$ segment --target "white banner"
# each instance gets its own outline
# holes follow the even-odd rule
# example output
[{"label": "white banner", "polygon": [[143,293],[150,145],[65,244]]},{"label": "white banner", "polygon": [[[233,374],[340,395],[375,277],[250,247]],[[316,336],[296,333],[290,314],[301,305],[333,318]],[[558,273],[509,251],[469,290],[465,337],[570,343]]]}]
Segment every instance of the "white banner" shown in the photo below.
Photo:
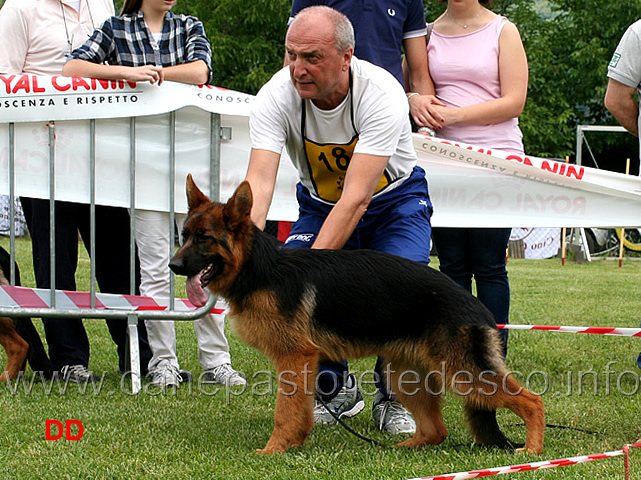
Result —
[{"label": "white banner", "polygon": [[556,227],[627,226],[641,225],[641,178],[534,157],[513,155],[504,152],[415,134],[414,144],[419,156],[419,162],[426,170],[435,211],[432,223],[436,226]]},{"label": "white banner", "polygon": [[523,242],[524,252],[524,257],[528,259],[545,259],[557,256],[560,246],[560,240],[561,228],[542,228],[520,227],[514,227],[511,232],[510,241],[519,241]]},{"label": "white banner", "polygon": [[165,81],[161,86],[120,80],[116,81],[56,76],[12,75],[4,76],[0,75],[0,123],[60,120],[79,120],[105,118],[132,117],[165,113],[177,110],[186,106],[194,106],[206,111],[226,115],[248,116],[254,96],[213,86],[195,86]]},{"label": "white banner", "polygon": [[[228,198],[245,176],[250,150],[248,117],[253,96],[210,86],[198,87],[166,82],[161,86],[61,77],[22,76],[0,76],[0,193],[9,193],[9,160],[13,151],[16,193],[20,195],[49,198],[50,150],[54,153],[55,199],[81,202],[90,202],[90,119],[95,119],[96,163],[96,201],[100,204],[129,206],[131,152],[135,158],[135,204],[137,208],[168,211],[169,207],[169,179],[171,151],[175,156],[175,211],[186,212],[185,177],[191,172],[202,189],[208,192],[212,134],[210,126],[211,113],[221,114],[221,126],[231,128],[231,138],[221,141],[220,189],[222,201]],[[420,164],[426,171],[435,212],[432,224],[436,226],[505,227],[586,227],[641,226],[641,179],[635,177],[531,157],[522,157],[415,134],[414,141]],[[297,217],[295,191],[298,175],[285,154],[280,165],[277,187],[269,219],[294,221]],[[170,117],[175,114],[175,147],[172,151]],[[54,149],[49,149],[50,134],[54,139]],[[129,117],[135,117],[134,129]],[[11,138],[10,123],[15,133]]]},{"label": "white banner", "polygon": [[[185,180],[188,173],[192,173],[204,192],[209,192],[212,134],[210,126],[211,113],[221,114],[221,126],[231,129],[232,141],[222,140],[220,176],[222,192],[231,192],[243,180],[249,156],[248,114],[253,96],[212,86],[193,86],[165,81],[160,87],[148,84],[53,76],[0,76],[0,193],[9,193],[9,161],[13,147],[16,195],[49,199],[50,154],[50,130],[55,142],[54,152],[55,199],[90,203],[90,119],[95,119],[96,163],[96,203],[128,207],[130,203],[131,155],[130,141],[135,143],[135,204],[137,208],[168,211],[170,207],[168,181],[171,162],[170,112],[175,112],[175,211],[186,212]],[[135,118],[133,141],[130,117]],[[13,121],[13,141],[9,131]]]}]

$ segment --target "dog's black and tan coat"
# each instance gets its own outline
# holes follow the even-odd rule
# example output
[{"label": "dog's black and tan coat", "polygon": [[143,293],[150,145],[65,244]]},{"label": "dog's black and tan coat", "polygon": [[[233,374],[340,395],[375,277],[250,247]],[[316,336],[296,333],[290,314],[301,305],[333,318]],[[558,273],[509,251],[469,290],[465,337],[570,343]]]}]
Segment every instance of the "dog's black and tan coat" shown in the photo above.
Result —
[{"label": "dog's black and tan coat", "polygon": [[244,341],[265,353],[273,362],[279,374],[279,390],[276,405],[274,430],[262,453],[281,452],[304,443],[313,426],[313,387],[318,361],[381,355],[390,374],[388,387],[414,416],[417,427],[415,436],[399,444],[405,446],[436,445],[448,436],[441,414],[441,383],[461,396],[476,443],[507,448],[513,445],[498,428],[495,412],[497,408],[508,408],[524,420],[526,428],[525,450],[539,454],[543,448],[544,412],[542,399],[524,389],[507,372],[501,354],[499,335],[491,314],[478,300],[441,273],[429,267],[395,256],[367,250],[346,251],[334,250],[279,249],[272,239],[251,223],[252,192],[248,183],[242,183],[227,204],[211,202],[196,186],[189,175],[187,182],[189,213],[183,232],[184,243],[169,264],[175,273],[187,276],[190,300],[203,305],[205,296],[202,287],[227,300],[237,332]]}]

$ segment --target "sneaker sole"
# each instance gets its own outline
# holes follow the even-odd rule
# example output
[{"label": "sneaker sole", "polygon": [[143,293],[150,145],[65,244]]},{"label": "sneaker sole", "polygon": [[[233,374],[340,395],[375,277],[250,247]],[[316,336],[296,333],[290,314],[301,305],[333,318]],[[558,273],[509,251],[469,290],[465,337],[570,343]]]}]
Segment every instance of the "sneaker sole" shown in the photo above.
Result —
[{"label": "sneaker sole", "polygon": [[348,418],[352,417],[361,412],[364,408],[365,404],[363,399],[362,399],[358,401],[357,401],[351,409],[341,413],[339,416],[340,419],[344,418]]},{"label": "sneaker sole", "polygon": [[393,428],[383,428],[382,430],[391,435],[409,434],[414,435],[416,432],[416,428],[406,429],[399,429],[395,427],[391,427]]},{"label": "sneaker sole", "polygon": [[[220,382],[208,380],[201,380],[200,383],[202,385],[217,385],[226,386],[229,385],[225,382]],[[245,382],[236,382],[234,383],[229,383],[230,388],[231,387],[236,386],[245,386],[248,384]]]}]

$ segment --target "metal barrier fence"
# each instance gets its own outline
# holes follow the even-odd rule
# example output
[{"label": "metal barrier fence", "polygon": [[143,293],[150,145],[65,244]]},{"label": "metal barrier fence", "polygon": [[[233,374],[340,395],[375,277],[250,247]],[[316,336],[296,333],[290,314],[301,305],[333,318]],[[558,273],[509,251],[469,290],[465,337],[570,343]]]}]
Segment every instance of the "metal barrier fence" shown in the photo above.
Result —
[{"label": "metal barrier fence", "polygon": [[[56,259],[55,238],[56,211],[54,207],[56,198],[56,147],[58,139],[56,121],[47,122],[48,136],[48,146],[49,186],[48,192],[42,192],[42,198],[48,198],[50,207],[50,249],[51,283],[49,308],[17,308],[0,304],[0,315],[14,317],[59,317],[113,319],[122,319],[128,321],[129,355],[131,364],[132,392],[137,393],[141,388],[137,323],[146,320],[192,320],[197,319],[212,311],[216,300],[212,295],[205,306],[191,311],[177,311],[174,304],[175,284],[174,273],[170,273],[170,292],[168,308],[162,311],[154,310],[125,311],[96,309],[96,270],[95,247],[96,223],[96,119],[87,119],[89,126],[89,170],[90,252],[90,307],[73,309],[56,306]],[[137,133],[138,117],[129,117],[129,181],[130,240],[130,293],[134,296],[136,287],[135,236]],[[15,286],[16,278],[15,266],[16,248],[15,216],[16,180],[16,135],[14,123],[8,123],[8,156],[10,223],[9,238],[11,261],[10,282]],[[221,127],[221,115],[209,112],[209,162],[210,198],[219,199],[221,141],[224,135],[230,138],[230,128]],[[176,246],[175,210],[176,140],[176,111],[169,113],[168,131],[157,134],[169,136],[169,174],[166,178],[169,195],[169,222],[171,257]]]}]

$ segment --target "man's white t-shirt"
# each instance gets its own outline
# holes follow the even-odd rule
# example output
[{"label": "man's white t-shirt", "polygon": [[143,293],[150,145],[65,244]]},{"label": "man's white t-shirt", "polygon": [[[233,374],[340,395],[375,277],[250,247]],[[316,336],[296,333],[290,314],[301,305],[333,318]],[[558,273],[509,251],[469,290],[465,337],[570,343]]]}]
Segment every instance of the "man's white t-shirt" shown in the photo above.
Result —
[{"label": "man's white t-shirt", "polygon": [[[417,157],[413,146],[408,103],[403,88],[389,72],[368,62],[352,57],[351,65],[352,87],[349,94],[341,104],[332,110],[320,110],[310,100],[305,101],[305,137],[316,144],[347,144],[357,135],[358,139],[353,152],[381,156],[390,156],[386,172],[391,183],[379,195],[399,185],[408,178],[417,162]],[[282,153],[284,146],[298,171],[302,183],[314,197],[320,200],[310,170],[302,134],[302,118],[303,102],[291,81],[289,68],[285,67],[263,86],[255,98],[250,117],[250,129],[252,148]]]}]

